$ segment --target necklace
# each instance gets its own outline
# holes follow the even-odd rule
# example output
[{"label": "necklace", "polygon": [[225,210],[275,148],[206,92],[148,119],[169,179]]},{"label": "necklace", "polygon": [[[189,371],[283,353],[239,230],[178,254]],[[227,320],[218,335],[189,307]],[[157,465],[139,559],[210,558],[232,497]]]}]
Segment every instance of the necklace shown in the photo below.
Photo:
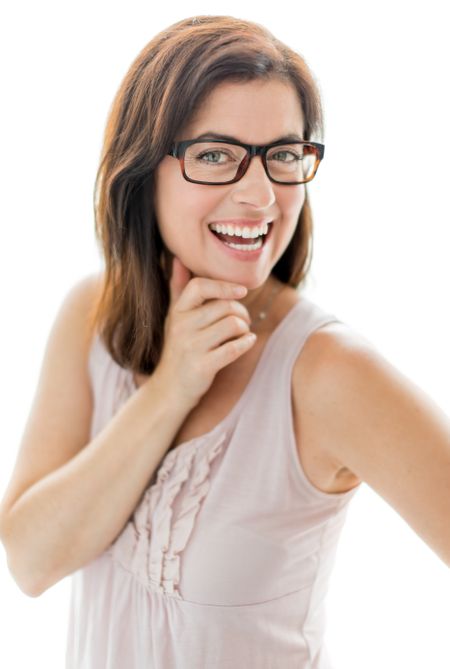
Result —
[{"label": "necklace", "polygon": [[263,307],[258,313],[256,317],[251,319],[251,326],[253,326],[266,318],[268,314],[269,310],[274,298],[284,287],[284,286],[279,287],[275,285],[272,290],[267,301]]}]

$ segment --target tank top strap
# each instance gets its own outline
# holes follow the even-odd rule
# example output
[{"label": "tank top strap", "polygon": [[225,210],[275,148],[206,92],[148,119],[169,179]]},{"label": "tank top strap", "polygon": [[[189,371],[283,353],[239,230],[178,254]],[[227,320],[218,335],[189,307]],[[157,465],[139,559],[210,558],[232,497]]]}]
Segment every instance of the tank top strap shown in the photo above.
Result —
[{"label": "tank top strap", "polygon": [[252,388],[252,392],[244,393],[250,397],[254,396],[253,387],[261,388],[261,384],[272,386],[278,382],[284,385],[290,380],[294,364],[310,334],[324,325],[334,322],[342,322],[336,315],[323,309],[303,295],[296,304],[289,311],[275,329],[264,347],[259,361],[249,384]]},{"label": "tank top strap", "polygon": [[328,324],[334,322],[342,322],[334,313],[326,311],[314,302],[303,295],[293,309],[292,317],[287,320],[284,328],[282,328],[276,340],[275,345],[277,352],[271,356],[271,361],[279,368],[281,364],[284,373],[290,378],[293,366],[310,334]]}]

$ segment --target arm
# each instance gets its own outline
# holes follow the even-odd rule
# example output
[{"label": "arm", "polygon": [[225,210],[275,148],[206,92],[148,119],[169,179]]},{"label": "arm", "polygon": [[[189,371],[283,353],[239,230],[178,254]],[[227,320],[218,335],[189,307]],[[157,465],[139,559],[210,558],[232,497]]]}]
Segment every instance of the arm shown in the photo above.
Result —
[{"label": "arm", "polygon": [[37,596],[57,582],[97,557],[118,535],[136,506],[152,475],[167,450],[184,418],[184,414],[175,410],[176,402],[171,402],[157,382],[153,375],[123,406],[99,434],[71,460],[42,478],[25,491],[1,519],[1,538],[6,550],[10,569],[21,589],[31,596]]},{"label": "arm", "polygon": [[321,427],[321,447],[333,458],[366,483],[396,510],[410,526],[450,568],[450,420],[440,408],[418,387],[361,339],[341,334],[322,332],[315,340],[321,349],[308,393],[308,410],[315,413]]},{"label": "arm", "polygon": [[156,372],[127,400],[107,425],[89,442],[89,436],[93,402],[87,366],[89,343],[86,336],[86,315],[97,291],[97,279],[84,281],[70,291],[61,308],[49,337],[35,398],[22,440],[12,478],[0,507],[0,536],[5,548],[10,571],[21,589],[30,596],[37,596],[64,577],[78,569],[99,555],[121,531],[189,411]]}]

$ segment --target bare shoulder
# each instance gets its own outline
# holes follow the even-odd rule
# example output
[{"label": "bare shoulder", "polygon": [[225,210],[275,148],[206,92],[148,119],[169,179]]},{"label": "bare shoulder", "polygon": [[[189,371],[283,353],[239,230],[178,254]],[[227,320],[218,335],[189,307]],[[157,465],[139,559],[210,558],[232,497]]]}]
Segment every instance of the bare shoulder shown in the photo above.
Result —
[{"label": "bare shoulder", "polygon": [[[345,463],[340,456],[338,445],[334,436],[324,429],[324,424],[321,403],[322,393],[320,389],[325,387],[338,389],[342,381],[342,365],[345,360],[350,362],[357,351],[370,351],[376,355],[374,347],[362,335],[342,322],[333,322],[319,328],[308,337],[294,364],[292,379],[295,428],[298,439],[299,457],[313,482],[325,492],[343,492],[352,488],[362,481]],[[342,410],[337,402],[336,411]]]},{"label": "bare shoulder", "polygon": [[[371,342],[360,333],[342,322],[333,322],[325,325],[314,331],[307,339],[302,351],[307,351],[307,355],[303,357],[309,361],[315,360],[317,362],[323,359],[323,355],[326,353],[330,354],[359,349],[369,349],[376,354],[376,348]],[[302,358],[299,354],[298,361]]]},{"label": "bare shoulder", "polygon": [[71,288],[68,293],[67,299],[79,303],[82,308],[86,310],[86,316],[90,313],[100,296],[103,288],[104,280],[104,272],[99,272],[97,273],[92,273],[78,280]]},{"label": "bare shoulder", "polygon": [[104,277],[104,272],[95,272],[87,275],[74,284],[73,290],[78,290],[85,294],[88,297],[98,297],[103,287]]},{"label": "bare shoulder", "polygon": [[294,364],[294,375],[300,383],[300,378],[307,378],[309,388],[312,380],[324,377],[323,381],[339,383],[341,379],[339,375],[341,371],[340,366],[343,362],[354,362],[355,358],[367,356],[378,357],[381,362],[382,357],[371,342],[360,333],[341,322],[334,322],[325,325],[314,331],[307,339]]}]

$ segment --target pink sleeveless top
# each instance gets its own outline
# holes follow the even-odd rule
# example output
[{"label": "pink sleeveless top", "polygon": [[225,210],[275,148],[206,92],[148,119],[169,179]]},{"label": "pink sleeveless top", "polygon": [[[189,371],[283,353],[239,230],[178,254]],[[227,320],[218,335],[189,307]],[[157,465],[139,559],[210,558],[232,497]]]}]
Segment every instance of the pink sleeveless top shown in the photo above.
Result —
[{"label": "pink sleeveless top", "polygon": [[[291,377],[294,364],[308,336],[324,324],[339,320],[302,295],[269,337],[247,387],[229,414],[209,432],[179,445],[164,456],[156,481],[143,492],[137,507],[120,534],[104,552],[71,576],[71,597],[65,669],[333,669],[324,641],[326,591],[348,503],[360,486],[344,493],[330,494],[319,490],[307,478],[298,459],[291,406]],[[106,425],[121,404],[136,390],[131,372],[114,363],[98,336],[94,339],[88,362],[95,400],[91,439]]]}]

